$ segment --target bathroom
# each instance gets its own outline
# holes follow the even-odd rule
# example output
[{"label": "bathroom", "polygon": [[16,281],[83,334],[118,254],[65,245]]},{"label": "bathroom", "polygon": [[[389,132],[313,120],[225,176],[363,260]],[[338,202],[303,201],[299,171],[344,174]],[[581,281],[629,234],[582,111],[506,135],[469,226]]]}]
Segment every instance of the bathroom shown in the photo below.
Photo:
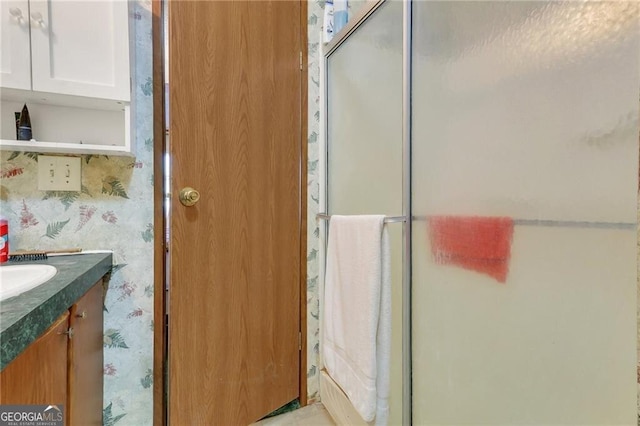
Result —
[{"label": "bathroom", "polygon": [[[638,423],[638,156],[640,73],[640,4],[634,1],[604,2],[482,2],[382,0],[252,1],[103,0],[86,3],[68,0],[3,0],[0,4],[0,216],[6,221],[10,259],[0,267],[0,425],[12,406],[62,410],[59,424],[80,425],[346,424],[435,425],[629,425]],[[388,411],[366,420],[325,361],[327,330],[336,330],[327,297],[336,269],[334,243],[341,215],[375,215],[382,223],[388,279],[391,337],[387,343]],[[10,284],[38,272],[55,274],[31,289],[14,289]],[[38,352],[34,345],[47,336],[57,343]],[[359,303],[348,307],[356,322],[366,306]],[[44,365],[43,356],[54,369],[24,367],[29,360]],[[51,364],[55,348],[64,359]]]}]

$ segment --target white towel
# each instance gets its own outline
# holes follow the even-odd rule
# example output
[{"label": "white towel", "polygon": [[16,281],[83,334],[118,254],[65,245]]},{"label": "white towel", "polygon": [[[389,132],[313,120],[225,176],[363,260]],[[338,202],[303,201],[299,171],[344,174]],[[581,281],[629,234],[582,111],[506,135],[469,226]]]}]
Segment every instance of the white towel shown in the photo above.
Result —
[{"label": "white towel", "polygon": [[331,218],[328,244],[324,304],[324,323],[323,346],[324,364],[329,374],[348,396],[354,407],[367,423],[375,419],[376,425],[386,425],[388,418],[389,376],[391,344],[391,308],[390,257],[388,236],[384,224],[384,216],[335,216]]}]

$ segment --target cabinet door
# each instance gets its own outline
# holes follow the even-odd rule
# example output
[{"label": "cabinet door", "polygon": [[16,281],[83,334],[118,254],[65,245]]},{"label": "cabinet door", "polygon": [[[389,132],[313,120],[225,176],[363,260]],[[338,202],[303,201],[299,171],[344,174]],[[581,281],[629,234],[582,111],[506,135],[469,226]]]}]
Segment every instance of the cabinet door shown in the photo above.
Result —
[{"label": "cabinet door", "polygon": [[130,99],[128,2],[120,0],[86,1],[54,0],[30,0],[32,48],[33,90],[38,91],[125,101]]},{"label": "cabinet door", "polygon": [[71,317],[70,322],[74,332],[74,336],[70,343],[70,392],[69,399],[70,425],[85,426],[102,425],[103,379],[103,291],[102,280],[89,290],[71,309]]},{"label": "cabinet door", "polygon": [[30,44],[29,11],[29,0],[7,1],[2,0],[0,4],[0,86],[10,88],[23,89],[27,90],[31,89]]},{"label": "cabinet door", "polygon": [[0,405],[13,405],[32,404],[65,406],[67,399],[67,389],[68,337],[65,333],[68,328],[69,313],[65,312],[51,327],[4,369],[0,375]]}]

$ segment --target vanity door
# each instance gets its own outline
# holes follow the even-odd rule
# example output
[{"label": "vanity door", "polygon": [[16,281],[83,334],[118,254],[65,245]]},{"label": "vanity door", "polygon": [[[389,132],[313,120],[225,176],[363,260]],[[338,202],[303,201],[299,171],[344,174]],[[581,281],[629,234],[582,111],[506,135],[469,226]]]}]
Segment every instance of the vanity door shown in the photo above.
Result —
[{"label": "vanity door", "polygon": [[29,0],[7,1],[3,0],[0,4],[0,87],[29,90],[31,86],[31,71],[29,21]]},{"label": "vanity door", "polygon": [[128,2],[119,0],[99,1],[39,0],[30,0],[30,8],[32,48],[33,90],[37,91],[124,101],[130,101]]},{"label": "vanity door", "polygon": [[67,394],[68,333],[69,319],[69,314],[67,311],[46,331],[6,367],[0,375],[0,404],[5,405],[54,405],[66,408]]},{"label": "vanity door", "polygon": [[71,307],[70,324],[74,331],[74,338],[70,341],[69,352],[70,361],[69,366],[69,409],[70,426],[102,426],[103,382],[102,378],[103,370],[103,291],[102,280],[97,283],[75,304]]}]

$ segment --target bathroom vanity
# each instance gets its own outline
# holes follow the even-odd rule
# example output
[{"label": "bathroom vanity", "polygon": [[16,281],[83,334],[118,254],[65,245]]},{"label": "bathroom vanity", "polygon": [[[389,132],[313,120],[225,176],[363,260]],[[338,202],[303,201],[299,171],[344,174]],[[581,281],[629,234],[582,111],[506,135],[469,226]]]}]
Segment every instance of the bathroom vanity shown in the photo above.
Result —
[{"label": "bathroom vanity", "polygon": [[40,404],[64,406],[65,425],[102,425],[103,367],[103,304],[106,287],[106,276],[111,270],[112,254],[88,254],[53,258],[29,264],[48,264],[57,268],[57,274],[42,285],[0,303],[0,404],[20,405],[25,404]]}]

